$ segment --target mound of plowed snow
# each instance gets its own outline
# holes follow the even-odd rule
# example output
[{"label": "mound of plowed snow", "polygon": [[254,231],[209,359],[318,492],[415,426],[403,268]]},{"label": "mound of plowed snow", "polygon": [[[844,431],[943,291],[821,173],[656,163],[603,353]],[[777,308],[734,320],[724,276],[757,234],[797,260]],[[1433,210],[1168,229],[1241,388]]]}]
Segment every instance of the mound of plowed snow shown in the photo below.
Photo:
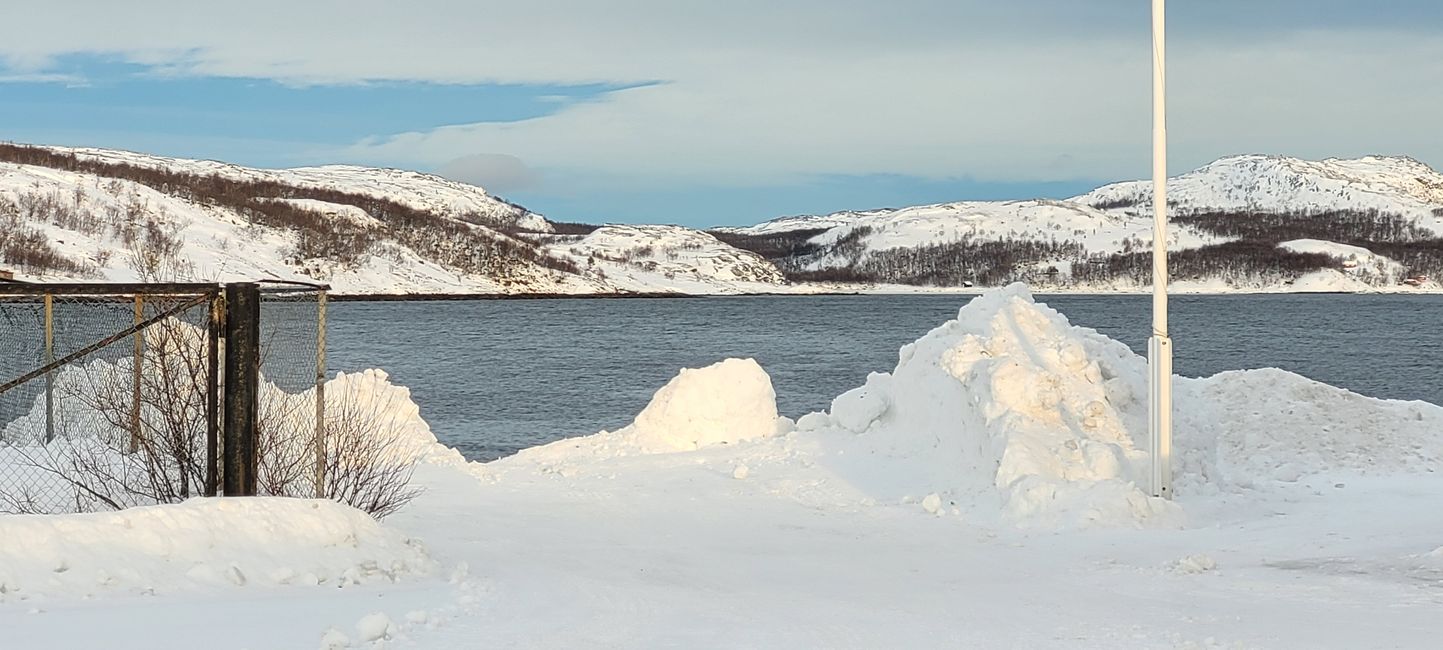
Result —
[{"label": "mound of plowed snow", "polygon": [[[776,415],[771,383],[753,361],[730,360],[703,370],[685,370],[664,388],[630,428],[536,448],[486,467],[495,477],[530,465],[584,484],[590,476],[616,476],[615,459],[652,453],[652,465],[628,460],[625,472],[664,472],[701,463],[762,485],[765,492],[818,505],[922,503],[927,511],[1000,518],[1021,526],[1059,528],[1095,525],[1177,525],[1190,495],[1269,490],[1318,474],[1425,472],[1443,467],[1443,409],[1426,403],[1385,401],[1364,397],[1276,369],[1231,372],[1204,379],[1175,378],[1175,503],[1148,497],[1146,360],[1122,344],[1089,329],[1071,326],[1062,314],[1035,302],[1025,287],[1016,285],[975,298],[955,318],[901,349],[894,371],[869,375],[864,385],[837,397],[828,411],[805,415],[794,425]],[[688,462],[664,453],[694,450],[698,457]]]}]

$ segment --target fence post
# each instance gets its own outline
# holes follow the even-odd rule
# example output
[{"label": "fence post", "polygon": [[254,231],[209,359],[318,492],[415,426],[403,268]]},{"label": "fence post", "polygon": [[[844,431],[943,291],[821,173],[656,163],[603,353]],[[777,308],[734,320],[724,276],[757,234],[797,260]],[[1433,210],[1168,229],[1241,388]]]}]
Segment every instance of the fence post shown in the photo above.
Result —
[{"label": "fence post", "polygon": [[[45,349],[45,362],[48,367],[54,360],[53,294],[45,293],[43,300],[43,309]],[[53,371],[47,370],[45,374],[46,444],[54,440]]]},{"label": "fence post", "polygon": [[322,499],[328,496],[325,491],[326,479],[326,463],[325,398],[324,386],[327,374],[326,347],[326,326],[327,292],[320,289],[317,300],[317,348],[315,398],[316,402],[315,439],[315,498]]},{"label": "fence post", "polygon": [[[143,356],[143,331],[137,331],[134,336],[133,349],[133,372],[132,403],[130,415],[131,432],[129,450],[133,454],[139,451],[141,432],[141,393]],[[144,319],[144,300],[142,294],[138,293],[134,296],[134,324],[138,326]]]},{"label": "fence post", "polygon": [[219,411],[221,407],[220,396],[220,353],[221,333],[225,320],[225,308],[224,295],[218,286],[212,294],[209,303],[209,317],[207,333],[206,424],[206,448],[207,458],[205,495],[217,497],[220,493],[220,478],[219,465],[221,420]]},{"label": "fence post", "polygon": [[258,460],[256,447],[259,379],[259,339],[260,303],[259,286],[254,283],[233,283],[226,285],[225,352],[225,386],[223,464],[224,495],[229,496],[251,496],[256,495]]}]

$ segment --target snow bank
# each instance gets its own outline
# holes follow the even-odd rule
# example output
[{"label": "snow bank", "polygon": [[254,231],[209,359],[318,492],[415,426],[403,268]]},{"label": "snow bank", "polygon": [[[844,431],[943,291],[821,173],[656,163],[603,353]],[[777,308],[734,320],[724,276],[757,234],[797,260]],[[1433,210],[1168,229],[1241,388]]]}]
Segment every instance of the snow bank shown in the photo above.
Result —
[{"label": "snow bank", "polygon": [[657,392],[632,424],[613,432],[603,431],[593,435],[564,440],[523,450],[510,458],[493,463],[488,467],[537,464],[571,473],[580,465],[611,458],[683,452],[773,437],[789,429],[790,420],[778,417],[774,391],[769,376],[754,359],[728,359],[700,369],[684,369]]},{"label": "snow bank", "polygon": [[[974,298],[951,320],[900,350],[897,366],[890,373],[872,373],[864,385],[838,396],[827,411],[805,415],[792,426],[777,415],[770,382],[756,362],[731,360],[700,370],[685,370],[662,389],[629,428],[535,448],[487,466],[483,472],[496,481],[525,466],[578,483],[624,471],[634,474],[634,483],[663,484],[689,464],[712,464],[712,473],[745,479],[767,493],[824,508],[921,502],[928,513],[999,519],[1019,526],[1057,529],[1091,526],[1177,526],[1190,496],[1282,491],[1306,476],[1430,472],[1443,468],[1443,409],[1426,403],[1374,400],[1274,369],[1231,372],[1205,379],[1175,378],[1175,502],[1148,497],[1147,362],[1126,346],[1089,329],[1072,326],[1062,314],[1036,302],[1022,284]],[[650,463],[613,464],[610,459],[650,452],[691,451],[699,455],[690,460],[656,458]]]},{"label": "snow bank", "polygon": [[[466,462],[460,452],[438,442],[428,423],[421,416],[419,406],[412,400],[409,388],[393,384],[384,370],[370,369],[353,373],[337,373],[335,378],[325,382],[326,407],[339,416],[353,415],[384,433],[386,440],[382,458],[404,462],[425,462],[438,465],[457,465]],[[312,390],[290,398],[314,404]]]},{"label": "snow bank", "polygon": [[322,585],[330,587],[391,582],[434,574],[438,567],[419,543],[384,527],[359,510],[328,501],[269,498],[193,499],[182,504],[134,508],[114,513],[70,515],[0,516],[0,603],[58,598],[85,598],[105,594],[151,594],[249,586]]},{"label": "snow bank", "polygon": [[1060,314],[1034,303],[1021,284],[975,298],[952,320],[901,350],[899,363],[893,373],[871,375],[864,386],[839,396],[826,416],[809,416],[798,424],[821,434],[861,435],[850,453],[890,459],[876,470],[897,474],[883,481],[914,494],[939,493],[955,500],[999,499],[1003,513],[1013,521],[1034,525],[1070,526],[1095,521],[1139,521],[1176,514],[1173,504],[1148,497],[1138,486],[1147,452],[1137,447],[1118,408],[1119,370],[1134,355],[1122,345],[1088,331],[1071,328]]},{"label": "snow bank", "polygon": [[684,369],[656,394],[630,427],[628,433],[641,448],[648,451],[675,451],[696,449],[707,445],[735,443],[758,437],[770,436],[776,432],[778,418],[774,391],[769,376],[754,359],[728,359],[701,369]]},{"label": "snow bank", "polygon": [[[1148,473],[1146,359],[1090,329],[1071,326],[1061,314],[1035,302],[1025,288],[1018,284],[974,299],[951,321],[902,349],[898,366],[891,374],[874,374],[863,387],[838,397],[827,416],[810,416],[801,423],[812,429],[840,431],[872,437],[872,454],[901,455],[924,481],[911,492],[965,495],[984,480],[999,494],[1004,515],[1022,525],[1062,526],[1177,522],[1178,506],[1144,494]],[[1438,471],[1443,463],[1443,408],[1420,402],[1395,402],[1368,398],[1275,368],[1224,373],[1207,379],[1175,378],[1175,475],[1181,503],[1192,494],[1262,490],[1327,473],[1378,474]]]},{"label": "snow bank", "polygon": [[1175,397],[1176,481],[1182,494],[1265,490],[1291,484],[1310,476],[1380,476],[1443,471],[1443,408],[1429,403],[1373,399],[1275,368],[1224,372],[1206,379],[1178,379]]}]

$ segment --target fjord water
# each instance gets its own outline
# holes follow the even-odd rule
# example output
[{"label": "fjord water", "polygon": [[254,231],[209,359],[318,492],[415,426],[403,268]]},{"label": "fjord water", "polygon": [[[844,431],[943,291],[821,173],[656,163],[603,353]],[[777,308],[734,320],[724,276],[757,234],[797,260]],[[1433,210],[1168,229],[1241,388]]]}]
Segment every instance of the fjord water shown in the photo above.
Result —
[{"label": "fjord water", "polygon": [[[728,357],[755,357],[772,377],[780,412],[791,417],[826,408],[834,396],[862,384],[869,372],[891,371],[900,347],[954,316],[969,295],[895,295],[891,296],[725,297],[658,299],[579,299],[371,302],[341,302],[331,305],[328,354],[331,372],[383,367],[397,384],[407,386],[440,440],[476,460],[490,460],[529,446],[626,425],[680,368],[705,366]],[[1443,295],[1290,295],[1174,296],[1171,303],[1171,325],[1176,347],[1175,372],[1187,376],[1204,376],[1227,370],[1275,366],[1370,396],[1443,403]],[[1074,324],[1093,328],[1143,353],[1148,335],[1150,300],[1147,296],[1041,295],[1037,300],[1059,310]]]}]

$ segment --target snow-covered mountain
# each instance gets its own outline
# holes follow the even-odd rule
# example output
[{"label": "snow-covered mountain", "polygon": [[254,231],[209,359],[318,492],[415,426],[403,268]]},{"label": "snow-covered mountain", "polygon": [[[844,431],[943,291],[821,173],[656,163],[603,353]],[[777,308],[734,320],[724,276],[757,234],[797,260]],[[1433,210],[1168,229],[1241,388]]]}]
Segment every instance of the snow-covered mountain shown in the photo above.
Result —
[{"label": "snow-covered mountain", "polygon": [[[1420,218],[1437,230],[1443,223],[1443,175],[1421,162],[1407,157],[1370,156],[1354,159],[1329,159],[1317,161],[1270,155],[1245,155],[1222,158],[1200,169],[1169,179],[1168,202],[1178,211],[1266,211],[1271,212],[1349,210],[1374,210]],[[1090,206],[1151,214],[1152,190],[1151,181],[1134,181],[1107,185],[1071,200]]]},{"label": "snow-covered mountain", "polygon": [[[638,292],[735,293],[768,291],[785,279],[770,262],[700,232],[677,227],[609,227],[579,240],[553,234],[553,225],[542,216],[486,193],[485,189],[414,171],[346,166],[270,170],[112,150],[12,147],[7,159],[44,158],[39,162],[0,162],[0,269],[12,268],[28,279],[78,278],[131,281],[148,277],[218,280],[265,278],[325,282],[342,293],[583,293]],[[265,215],[275,205],[295,211]],[[215,179],[233,182],[228,188],[215,189]],[[149,252],[164,251],[162,265]],[[151,179],[143,171],[153,170],[162,175]]]},{"label": "snow-covered mountain", "polygon": [[[1097,209],[1079,202],[1037,199],[1021,201],[958,202],[884,210],[833,213],[828,215],[788,217],[749,227],[717,229],[722,232],[757,235],[769,235],[817,229],[826,229],[810,239],[819,244],[831,244],[864,227],[867,231],[859,238],[862,246],[870,250],[906,248],[970,238],[978,240],[1024,239],[1047,240],[1071,240],[1081,243],[1088,251],[1098,253],[1123,252],[1130,240],[1151,240],[1152,225],[1151,217]],[[1170,233],[1171,243],[1178,248],[1190,248],[1216,242],[1218,238],[1184,228],[1176,228]],[[825,260],[816,260],[814,264],[825,266]]]},{"label": "snow-covered mountain", "polygon": [[[593,293],[616,292],[745,293],[851,290],[858,285],[985,285],[1020,279],[1072,290],[1126,291],[1142,289],[1137,257],[1151,245],[1151,184],[1145,180],[1112,184],[1068,200],[981,201],[785,217],[752,226],[701,231],[677,226],[619,225],[558,228],[544,217],[470,185],[415,171],[337,165],[273,170],[112,150],[0,146],[0,265],[31,279],[78,278],[129,280],[158,275],[221,280],[269,278],[326,282],[345,293]],[[1170,250],[1193,254],[1178,266],[1178,288],[1204,290],[1371,290],[1393,287],[1443,263],[1443,175],[1414,159],[1376,156],[1318,161],[1253,155],[1225,158],[1171,180]],[[1215,259],[1248,255],[1245,272],[1221,268]],[[1435,280],[1408,283],[1411,290],[1439,288]],[[166,252],[161,266],[145,247]]]},{"label": "snow-covered mountain", "polygon": [[605,277],[633,286],[668,286],[691,293],[712,293],[720,280],[757,285],[780,285],[787,280],[774,265],[755,253],[735,248],[720,241],[713,235],[684,227],[667,225],[606,225],[586,235],[531,235],[532,239],[580,260],[585,259],[587,268],[595,268],[596,264],[610,262],[613,270],[605,271]]},{"label": "snow-covered mountain", "polygon": [[[1212,282],[1209,277],[1185,278],[1181,286],[1203,290],[1258,289],[1373,290],[1397,285],[1400,278],[1418,274],[1418,270],[1362,247],[1314,236],[1292,238],[1305,243],[1279,241],[1273,233],[1246,232],[1249,227],[1225,228],[1218,222],[1265,214],[1286,222],[1273,229],[1300,228],[1344,241],[1357,241],[1357,220],[1384,231],[1393,226],[1409,239],[1441,238],[1437,245],[1414,242],[1414,248],[1434,248],[1411,257],[1443,259],[1443,174],[1412,158],[1375,156],[1317,161],[1275,156],[1248,155],[1225,158],[1169,180],[1169,199],[1175,217],[1169,231],[1169,250],[1177,252],[1209,248],[1198,255],[1213,255],[1221,244],[1265,241],[1285,252],[1327,255],[1337,266],[1298,285],[1278,277],[1272,286]],[[1107,259],[1150,249],[1152,237],[1151,181],[1114,183],[1069,200],[962,202],[900,208],[784,217],[753,226],[717,229],[718,233],[753,239],[775,248],[781,241],[793,254],[778,263],[792,273],[839,277],[862,268],[862,275],[906,264],[930,273],[937,259],[922,259],[918,251],[931,246],[930,256],[979,257],[979,244],[1005,242],[1063,242],[1064,246],[1037,246],[1019,273],[1042,272],[1041,282],[1058,281],[1078,290],[1125,290],[1136,282],[1067,283],[1078,264],[1118,266]],[[1423,282],[1424,288],[1437,288],[1436,283]],[[954,266],[974,266],[959,260]]]},{"label": "snow-covered mountain", "polygon": [[508,223],[527,230],[550,232],[550,224],[542,216],[489,194],[483,188],[416,171],[343,165],[332,165],[286,169],[257,169],[216,161],[172,158],[133,152],[103,149],[52,147],[54,151],[73,154],[79,158],[108,163],[125,164],[205,176],[214,175],[244,181],[273,182],[291,186],[339,190],[393,201],[433,213],[451,215],[478,223]]}]

